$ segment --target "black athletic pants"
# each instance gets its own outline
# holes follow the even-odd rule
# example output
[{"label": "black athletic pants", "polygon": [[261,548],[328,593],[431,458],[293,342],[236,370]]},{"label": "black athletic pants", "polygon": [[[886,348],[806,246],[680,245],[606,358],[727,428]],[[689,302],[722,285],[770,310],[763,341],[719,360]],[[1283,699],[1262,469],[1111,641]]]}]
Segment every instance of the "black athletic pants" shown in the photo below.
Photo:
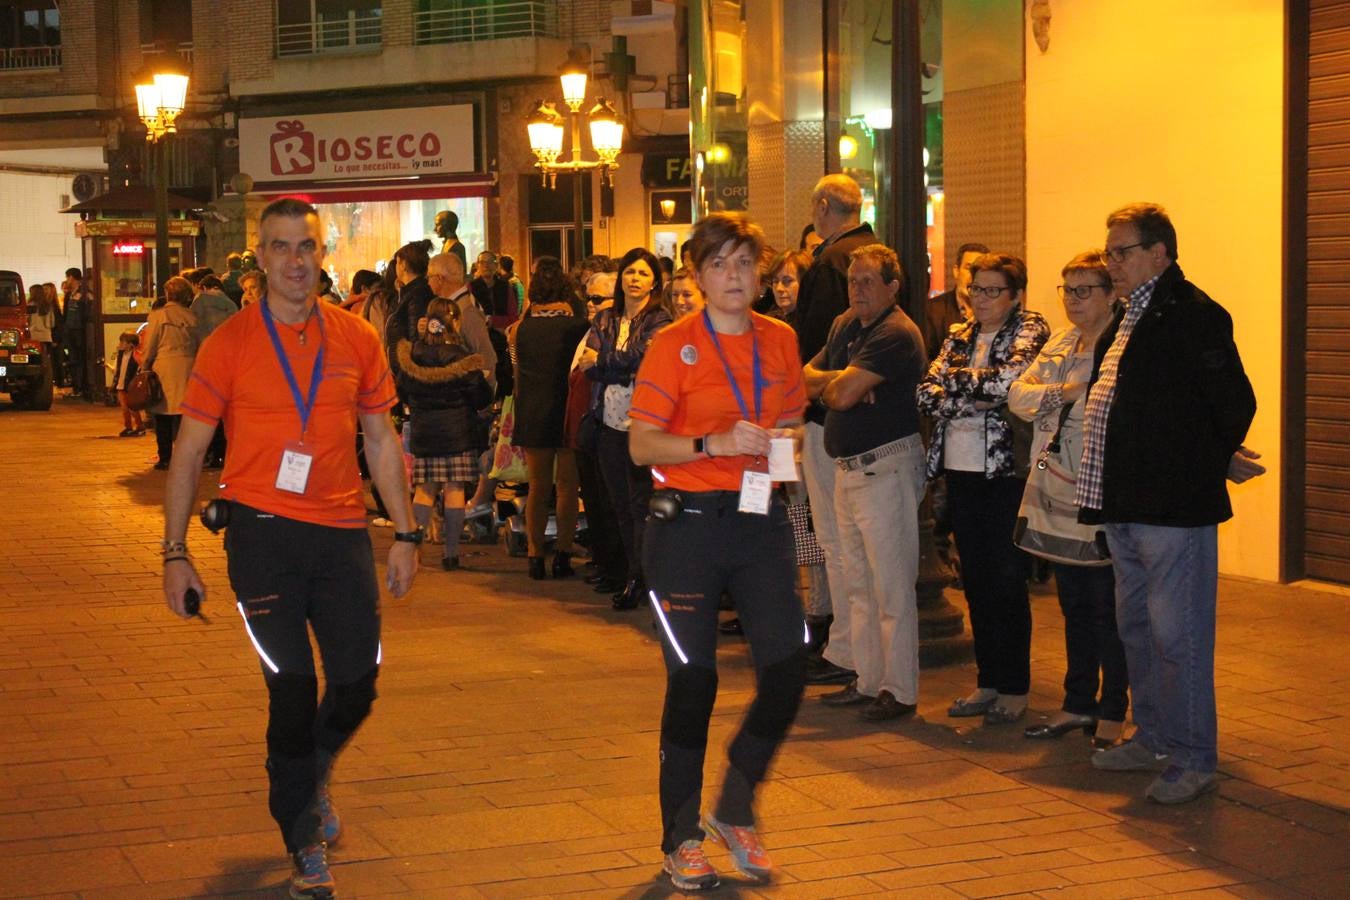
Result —
[{"label": "black athletic pants", "polygon": [[[318,840],[320,823],[313,800],[335,756],[367,716],[374,698],[380,653],[379,595],[370,540],[366,530],[319,526],[277,516],[234,503],[225,542],[230,580],[247,633],[259,656],[270,699],[267,733],[267,768],[270,784],[269,807],[290,853]],[[325,690],[320,703],[309,633],[311,626],[317,641],[325,674]]]},{"label": "black athletic pants", "polygon": [[737,512],[738,492],[682,493],[683,512],[672,521],[647,520],[644,571],[660,633],[668,677],[661,729],[659,790],[663,825],[662,852],[669,853],[686,840],[702,840],[704,833],[699,824],[703,770],[709,723],[717,692],[716,653],[719,602],[724,590],[732,595],[756,668],[757,690],[746,717],[728,750],[728,769],[714,814],[727,824],[752,826],[754,794],[795,718],[804,689],[807,630],[795,588],[795,554],[792,531],[783,502],[776,493],[768,516]]}]

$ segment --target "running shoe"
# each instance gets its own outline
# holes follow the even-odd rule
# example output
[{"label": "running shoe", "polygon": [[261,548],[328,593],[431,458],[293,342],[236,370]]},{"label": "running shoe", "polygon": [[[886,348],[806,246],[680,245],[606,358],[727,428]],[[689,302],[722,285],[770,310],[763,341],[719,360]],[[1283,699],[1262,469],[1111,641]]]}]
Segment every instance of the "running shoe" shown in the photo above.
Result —
[{"label": "running shoe", "polygon": [[321,823],[323,841],[331,848],[336,845],[341,833],[341,823],[340,818],[332,802],[327,786],[320,786],[317,794],[316,807]]},{"label": "running shoe", "polygon": [[322,842],[309,845],[292,855],[294,870],[291,878],[289,894],[295,900],[329,900],[336,897],[335,884],[329,869],[326,854],[326,845]]},{"label": "running shoe", "polygon": [[679,890],[692,892],[710,890],[718,886],[720,880],[716,871],[711,865],[703,852],[701,842],[692,839],[685,841],[674,851],[664,856],[663,869],[670,877],[672,884]]},{"label": "running shoe", "polygon": [[737,826],[724,823],[709,814],[705,816],[704,829],[710,839],[725,846],[731,854],[734,866],[743,876],[759,881],[767,881],[771,876],[772,864],[753,826]]}]

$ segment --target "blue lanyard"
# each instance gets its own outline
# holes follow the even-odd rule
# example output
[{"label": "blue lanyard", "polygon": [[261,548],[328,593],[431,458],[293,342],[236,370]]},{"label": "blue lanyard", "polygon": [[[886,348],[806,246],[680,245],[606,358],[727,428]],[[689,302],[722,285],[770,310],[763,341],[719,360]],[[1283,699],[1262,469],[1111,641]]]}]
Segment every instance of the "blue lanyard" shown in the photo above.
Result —
[{"label": "blue lanyard", "polygon": [[319,384],[322,379],[326,335],[322,316],[316,304],[311,314],[318,317],[320,337],[320,344],[315,359],[307,399],[303,397],[290,362],[283,348],[266,297],[260,304],[263,319],[280,365],[290,388],[301,421],[301,441],[303,442],[307,429],[308,420],[315,404]]},{"label": "blue lanyard", "polygon": [[741,390],[734,376],[733,371],[717,337],[717,333],[705,308],[702,313],[703,319],[714,347],[723,366],[734,396],[744,419],[752,421],[756,425],[760,424],[762,397],[764,383],[757,340],[754,330],[753,321],[751,321],[752,351],[752,379],[754,392],[755,416],[752,420]]}]

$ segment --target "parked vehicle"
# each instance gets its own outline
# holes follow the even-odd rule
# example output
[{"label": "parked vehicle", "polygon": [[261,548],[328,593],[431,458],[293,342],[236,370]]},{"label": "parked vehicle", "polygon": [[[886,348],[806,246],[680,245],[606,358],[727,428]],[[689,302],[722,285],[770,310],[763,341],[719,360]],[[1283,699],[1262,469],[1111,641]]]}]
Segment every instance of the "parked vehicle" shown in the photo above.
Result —
[{"label": "parked vehicle", "polygon": [[21,277],[16,272],[0,270],[0,393],[7,393],[17,407],[39,410],[50,410],[54,396],[53,373],[53,360],[43,352],[42,344],[32,340],[29,331],[29,310]]}]

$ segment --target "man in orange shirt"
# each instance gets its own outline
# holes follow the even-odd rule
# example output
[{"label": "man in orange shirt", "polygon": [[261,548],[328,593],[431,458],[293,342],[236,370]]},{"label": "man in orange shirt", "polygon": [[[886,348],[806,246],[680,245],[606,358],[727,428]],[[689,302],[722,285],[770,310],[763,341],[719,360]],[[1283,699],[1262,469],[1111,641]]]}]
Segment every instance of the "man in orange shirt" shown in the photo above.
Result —
[{"label": "man in orange shirt", "polygon": [[[317,211],[307,203],[289,198],[272,202],[260,215],[257,255],[268,277],[268,295],[222,324],[200,348],[189,383],[165,498],[164,589],[168,606],[181,617],[189,615],[188,592],[204,598],[207,591],[187,553],[186,531],[205,455],[217,423],[224,422],[230,448],[220,482],[229,513],[226,547],[230,579],[244,627],[259,656],[271,703],[267,735],[270,809],[293,861],[291,897],[331,897],[334,890],[325,849],[337,839],[341,826],[328,798],[327,779],[334,758],[370,711],[380,659],[379,595],[355,452],[356,424],[360,419],[372,479],[383,494],[396,527],[385,583],[396,598],[408,592],[415,574],[421,533],[414,527],[401,447],[387,413],[397,400],[381,340],[368,322],[316,298],[324,251]],[[327,688],[320,704],[308,630],[311,625],[320,648]]]}]

